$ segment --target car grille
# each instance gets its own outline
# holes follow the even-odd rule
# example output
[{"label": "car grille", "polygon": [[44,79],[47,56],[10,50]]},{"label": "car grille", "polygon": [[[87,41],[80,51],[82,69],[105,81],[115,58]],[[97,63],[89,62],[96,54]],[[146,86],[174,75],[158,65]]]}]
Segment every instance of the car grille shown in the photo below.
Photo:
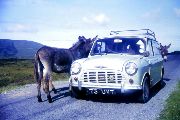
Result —
[{"label": "car grille", "polygon": [[89,72],[84,72],[84,82],[97,83],[115,83],[119,84],[118,83],[120,84],[123,78],[121,73],[117,73],[113,71],[87,71]]}]

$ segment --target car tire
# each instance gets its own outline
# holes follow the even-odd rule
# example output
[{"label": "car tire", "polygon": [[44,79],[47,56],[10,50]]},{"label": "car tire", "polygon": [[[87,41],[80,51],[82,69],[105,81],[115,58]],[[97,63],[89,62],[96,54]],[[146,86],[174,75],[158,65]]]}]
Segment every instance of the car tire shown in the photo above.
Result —
[{"label": "car tire", "polygon": [[70,96],[73,98],[79,99],[83,99],[85,96],[85,94],[81,91],[80,91],[77,89],[73,87],[71,87]]},{"label": "car tire", "polygon": [[164,73],[164,67],[161,72],[161,78],[159,82],[159,84],[158,82],[160,89],[163,85],[163,81]]},{"label": "car tire", "polygon": [[142,91],[140,95],[139,100],[141,103],[145,103],[148,102],[148,101],[150,97],[150,86],[148,81],[148,77],[145,77],[143,80]]},{"label": "car tire", "polygon": [[78,99],[79,98],[78,91],[74,90],[76,89],[72,87],[71,86],[70,95],[72,98],[77,98]]}]

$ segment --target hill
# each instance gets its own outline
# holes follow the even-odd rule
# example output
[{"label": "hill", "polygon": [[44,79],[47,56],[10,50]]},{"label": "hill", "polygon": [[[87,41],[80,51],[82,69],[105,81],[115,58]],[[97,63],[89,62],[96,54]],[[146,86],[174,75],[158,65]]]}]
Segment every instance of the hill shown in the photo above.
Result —
[{"label": "hill", "polygon": [[34,55],[39,48],[43,46],[42,44],[36,42],[24,40],[16,40],[4,39],[0,39],[0,59],[16,58],[19,59],[31,59],[35,56]]},{"label": "hill", "polygon": [[173,51],[175,52],[168,53],[168,55],[180,55],[180,51]]}]

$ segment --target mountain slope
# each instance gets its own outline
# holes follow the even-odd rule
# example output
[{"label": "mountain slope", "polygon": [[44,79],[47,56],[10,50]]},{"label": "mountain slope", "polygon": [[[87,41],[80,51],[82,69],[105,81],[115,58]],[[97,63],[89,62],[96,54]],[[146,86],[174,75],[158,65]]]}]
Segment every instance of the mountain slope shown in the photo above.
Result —
[{"label": "mountain slope", "polygon": [[0,39],[0,59],[14,58],[23,59],[31,59],[35,56],[34,55],[39,48],[43,46],[42,44],[36,42],[24,40],[16,40],[4,39]]}]

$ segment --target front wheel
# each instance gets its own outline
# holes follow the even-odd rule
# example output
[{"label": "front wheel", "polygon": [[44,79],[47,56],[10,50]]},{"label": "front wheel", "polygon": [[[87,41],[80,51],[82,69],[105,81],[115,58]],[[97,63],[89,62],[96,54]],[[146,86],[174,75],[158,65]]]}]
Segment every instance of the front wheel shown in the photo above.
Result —
[{"label": "front wheel", "polygon": [[162,68],[161,72],[161,76],[160,80],[158,84],[159,88],[163,88],[162,87],[164,83],[163,82],[164,72],[164,68]]},{"label": "front wheel", "polygon": [[85,94],[83,91],[81,91],[74,87],[71,87],[70,94],[72,98],[80,99],[84,99],[86,95]]},{"label": "front wheel", "polygon": [[75,88],[71,86],[73,85],[69,84],[69,92],[71,97],[74,98],[78,98],[79,96],[78,97],[78,92],[74,89]]},{"label": "front wheel", "polygon": [[70,96],[73,98],[79,99],[79,96],[77,91],[76,91],[72,88],[70,92]]},{"label": "front wheel", "polygon": [[143,79],[142,92],[139,99],[141,103],[145,103],[149,100],[150,96],[150,86],[148,82],[148,77],[146,77]]}]

